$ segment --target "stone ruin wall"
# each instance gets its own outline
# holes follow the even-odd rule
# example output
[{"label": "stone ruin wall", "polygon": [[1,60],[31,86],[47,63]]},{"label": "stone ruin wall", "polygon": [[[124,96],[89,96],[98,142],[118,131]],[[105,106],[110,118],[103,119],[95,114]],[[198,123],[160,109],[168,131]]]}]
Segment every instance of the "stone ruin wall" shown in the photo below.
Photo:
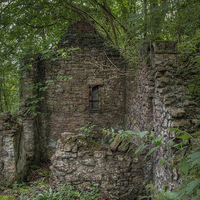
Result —
[{"label": "stone ruin wall", "polygon": [[[112,47],[105,44],[102,38],[96,34],[95,28],[83,20],[77,27],[75,24],[68,29],[72,32],[63,37],[57,46],[59,49],[64,48],[67,53],[69,48],[74,48],[79,47],[80,49],[72,52],[65,58],[59,58],[55,61],[45,60],[41,60],[41,55],[34,56],[34,62],[30,62],[31,57],[27,57],[24,61],[25,65],[32,66],[27,68],[21,78],[20,99],[26,99],[25,104],[20,110],[20,121],[23,125],[24,129],[24,149],[26,153],[26,158],[28,163],[33,164],[42,161],[48,160],[56,150],[56,143],[62,133],[66,131],[75,131],[76,128],[80,128],[84,126],[89,122],[96,125],[96,130],[104,128],[124,129],[125,125],[124,114],[125,116],[125,70],[127,62],[120,52]],[[99,111],[94,111],[90,109],[90,89],[96,85],[99,86]],[[37,98],[45,98],[36,104],[35,113],[42,113],[35,117],[27,112],[27,106],[33,99],[27,99],[32,95],[37,95]],[[41,91],[40,88],[47,86],[46,81],[51,80],[55,83],[48,85],[47,91]],[[101,138],[102,134],[98,131],[92,139],[96,140]],[[72,80],[67,80],[57,79],[58,75],[65,78],[72,77]],[[39,83],[42,84],[36,89],[27,89]],[[85,31],[77,33],[77,29],[80,28]]]},{"label": "stone ruin wall", "polygon": [[0,116],[0,186],[3,185],[10,184],[14,183],[15,180],[24,180],[26,173],[25,169],[26,169],[25,163],[26,161],[26,156],[24,151],[22,147],[23,145],[23,126],[12,119],[10,112],[6,111],[8,112],[1,113]]},{"label": "stone ruin wall", "polygon": [[131,200],[138,199],[138,195],[146,195],[145,187],[152,180],[152,170],[151,166],[149,167],[143,162],[145,155],[142,154],[136,157],[133,149],[127,153],[128,147],[121,148],[121,146],[114,141],[111,149],[106,148],[82,136],[68,132],[64,132],[61,139],[57,141],[56,153],[51,158],[52,165],[51,168],[51,180],[55,187],[61,186],[64,184],[70,184],[74,190],[87,190],[93,188],[94,184],[99,188],[100,196],[114,199]]},{"label": "stone ruin wall", "polygon": [[[126,130],[133,130],[137,132],[148,131],[153,131],[156,136],[164,135],[163,142],[165,143],[174,137],[175,133],[169,130],[168,127],[173,128],[178,127],[183,130],[187,129],[189,133],[194,133],[195,129],[195,124],[198,120],[196,114],[200,113],[200,109],[197,103],[186,99],[189,92],[187,88],[183,83],[179,76],[179,73],[176,62],[176,42],[155,42],[152,47],[147,43],[143,43],[140,50],[140,54],[144,59],[141,60],[133,81],[129,80],[127,82],[127,102],[126,107],[127,111],[126,122]],[[179,173],[174,169],[173,174],[170,170],[172,166],[170,163],[165,167],[160,165],[159,160],[162,158],[167,159],[167,155],[171,152],[170,156],[175,157],[174,151],[165,147],[162,147],[155,151],[152,162],[153,164],[153,184],[159,189],[168,184],[171,190],[175,189],[177,183],[179,183]]]},{"label": "stone ruin wall", "polygon": [[[53,150],[48,154],[52,156],[52,151],[55,151],[56,142],[62,132],[69,131],[75,131],[75,129],[83,127],[90,121],[92,126],[94,124],[98,133],[94,135],[94,138],[101,138],[100,129],[113,127],[115,129],[124,129],[125,123],[124,119],[125,111],[125,81],[124,76],[119,76],[119,70],[124,71],[126,64],[124,59],[119,52],[112,48],[105,45],[101,39],[92,35],[93,36],[78,37],[71,35],[67,35],[60,44],[60,48],[80,47],[82,49],[74,51],[67,59],[60,59],[54,62],[46,61],[41,62],[39,67],[43,67],[45,72],[44,79],[47,80],[54,80],[55,83],[61,87],[57,88],[51,84],[47,90],[45,96],[45,101],[42,112],[44,116],[42,116],[43,124],[42,130],[43,134],[47,136],[49,140],[46,148]],[[97,85],[99,88],[99,111],[94,111],[90,109],[90,89]],[[58,80],[56,76],[71,77],[73,78],[70,80]],[[64,45],[61,43],[66,40],[69,42]]]},{"label": "stone ruin wall", "polygon": [[[4,128],[5,118],[0,116],[0,151],[1,155],[0,168],[0,175],[3,181],[24,179],[29,165],[52,157],[52,180],[57,184],[70,182],[74,188],[85,187],[97,183],[105,195],[124,196],[128,199],[131,195],[135,198],[138,194],[144,193],[144,185],[152,181],[159,189],[164,185],[170,184],[170,189],[174,189],[179,180],[177,171],[170,172],[171,164],[164,167],[159,165],[159,160],[162,156],[165,160],[170,150],[162,147],[154,153],[153,158],[150,157],[144,161],[145,151],[137,159],[131,151],[128,156],[119,149],[110,151],[103,147],[95,148],[86,142],[82,144],[78,135],[68,137],[64,133],[61,140],[61,133],[68,131],[73,133],[76,128],[84,127],[87,122],[91,122],[99,127],[130,130],[138,132],[145,131],[154,131],[156,136],[164,135],[164,143],[174,136],[174,132],[169,132],[168,127],[174,127],[187,128],[190,133],[194,132],[194,126],[197,121],[196,115],[200,110],[196,103],[187,99],[188,89],[182,84],[182,80],[178,76],[178,72],[176,64],[176,42],[155,42],[151,47],[147,42],[142,45],[140,51],[141,61],[134,77],[124,76],[129,64],[118,51],[104,44],[101,38],[97,35],[83,35],[74,33],[66,35],[58,45],[59,48],[81,47],[66,58],[60,58],[56,61],[40,60],[40,54],[37,58],[39,62],[33,64],[25,73],[21,91],[25,91],[28,86],[40,82],[45,86],[46,80],[53,80],[56,85],[49,85],[47,90],[42,93],[39,89],[21,93],[21,99],[35,94],[44,98],[38,105],[35,111],[42,113],[36,117],[29,114],[25,116],[26,106],[22,107],[20,113],[23,130],[21,128],[8,130]],[[99,112],[91,112],[89,103],[90,95],[90,88],[96,85],[100,86],[99,99]],[[72,80],[58,80],[57,76],[72,77]],[[93,139],[98,139],[102,135],[96,135]],[[68,167],[73,166],[72,171],[68,171]],[[6,165],[14,166],[6,169]],[[72,141],[72,137],[77,138]],[[116,167],[114,171],[112,165]]]}]

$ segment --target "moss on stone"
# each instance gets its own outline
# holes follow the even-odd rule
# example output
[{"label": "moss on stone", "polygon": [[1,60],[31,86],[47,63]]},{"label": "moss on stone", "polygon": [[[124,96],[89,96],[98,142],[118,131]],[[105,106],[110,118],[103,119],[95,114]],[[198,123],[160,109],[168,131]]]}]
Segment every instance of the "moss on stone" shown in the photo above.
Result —
[{"label": "moss on stone", "polygon": [[47,176],[50,176],[51,171],[49,170],[45,170],[44,174]]},{"label": "moss on stone", "polygon": [[68,141],[67,144],[71,145],[73,142],[72,141]]},{"label": "moss on stone", "polygon": [[79,138],[81,138],[85,140],[86,140],[86,136],[84,135],[79,134]]},{"label": "moss on stone", "polygon": [[90,141],[90,142],[95,149],[97,149],[99,145],[98,143],[94,141]]},{"label": "moss on stone", "polygon": [[1,195],[0,196],[0,200],[13,200],[15,198],[13,196]]},{"label": "moss on stone", "polygon": [[86,142],[88,142],[82,139],[79,139],[79,142],[83,143]]}]

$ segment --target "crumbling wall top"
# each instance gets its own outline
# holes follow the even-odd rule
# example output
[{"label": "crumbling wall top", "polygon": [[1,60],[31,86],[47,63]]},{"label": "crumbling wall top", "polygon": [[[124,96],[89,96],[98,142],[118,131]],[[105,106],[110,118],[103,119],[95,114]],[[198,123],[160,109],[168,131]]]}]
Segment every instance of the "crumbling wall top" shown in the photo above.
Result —
[{"label": "crumbling wall top", "polygon": [[94,25],[94,23],[89,21],[85,19],[81,19],[80,21],[74,23],[69,26],[69,32],[72,33],[76,33],[89,34],[93,34],[97,35],[97,31]]}]

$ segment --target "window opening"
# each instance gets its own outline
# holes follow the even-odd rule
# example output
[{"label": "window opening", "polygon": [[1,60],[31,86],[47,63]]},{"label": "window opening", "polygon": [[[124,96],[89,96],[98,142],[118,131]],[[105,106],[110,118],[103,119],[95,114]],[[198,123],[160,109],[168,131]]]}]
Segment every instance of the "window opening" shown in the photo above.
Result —
[{"label": "window opening", "polygon": [[97,85],[98,86],[91,87],[90,90],[90,111],[97,112],[95,111],[99,111],[99,86]]}]

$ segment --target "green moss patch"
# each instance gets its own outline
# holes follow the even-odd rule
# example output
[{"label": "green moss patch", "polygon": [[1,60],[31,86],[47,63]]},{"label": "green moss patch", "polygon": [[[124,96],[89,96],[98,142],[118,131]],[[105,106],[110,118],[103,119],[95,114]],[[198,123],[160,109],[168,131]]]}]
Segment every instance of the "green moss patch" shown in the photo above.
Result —
[{"label": "green moss patch", "polygon": [[73,142],[72,141],[68,141],[67,144],[71,145]]},{"label": "green moss patch", "polygon": [[0,196],[0,200],[13,200],[15,198],[13,196],[1,195]]},{"label": "green moss patch", "polygon": [[96,149],[98,148],[99,144],[98,143],[94,141],[90,141],[91,145]]}]

